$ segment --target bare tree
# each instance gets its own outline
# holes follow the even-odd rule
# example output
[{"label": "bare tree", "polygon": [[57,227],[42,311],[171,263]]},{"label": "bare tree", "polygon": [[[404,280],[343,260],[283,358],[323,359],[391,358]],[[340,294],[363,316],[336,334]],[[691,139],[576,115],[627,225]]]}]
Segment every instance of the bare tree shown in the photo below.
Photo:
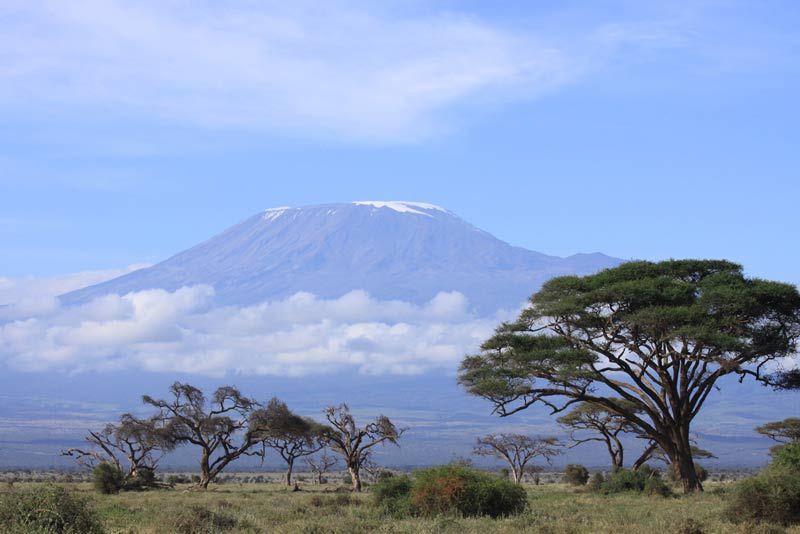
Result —
[{"label": "bare tree", "polygon": [[514,482],[520,484],[529,462],[537,457],[543,457],[550,464],[552,457],[562,453],[559,449],[562,445],[555,437],[533,437],[520,434],[503,433],[499,434],[491,434],[477,439],[477,443],[473,451],[478,456],[490,456],[504,460],[509,466]]},{"label": "bare tree", "polygon": [[108,424],[99,431],[90,431],[85,440],[89,446],[88,448],[70,448],[62,451],[61,455],[74,457],[79,464],[91,468],[103,461],[115,466],[120,472],[125,473],[126,480],[142,476],[143,471],[153,472],[161,458],[175,447],[175,443],[165,426],[162,419],[156,416],[146,419],[140,419],[127,413],[121,416],[118,424]]},{"label": "bare tree", "polygon": [[286,404],[274,397],[262,412],[260,418],[266,430],[259,434],[263,446],[277,451],[287,465],[285,480],[286,485],[290,486],[292,482],[292,475],[295,462],[298,458],[311,455],[322,449],[325,445],[324,435],[327,428],[312,419],[301,417],[291,412]]},{"label": "bare tree", "polygon": [[160,400],[147,396],[142,397],[144,402],[159,409],[161,418],[166,422],[172,440],[177,443],[190,443],[201,449],[199,488],[206,489],[210,483],[228,464],[244,455],[260,455],[253,448],[260,443],[259,432],[264,430],[260,420],[260,405],[255,401],[241,394],[236,388],[228,386],[217,388],[209,402],[201,390],[191,385],[175,382],[170,388],[171,398],[167,400]]},{"label": "bare tree", "polygon": [[325,473],[339,461],[334,457],[328,455],[324,451],[321,455],[314,457],[309,457],[304,460],[313,474],[317,484],[322,484],[323,482]]},{"label": "bare tree", "polygon": [[[641,430],[617,412],[597,403],[583,402],[567,414],[558,418],[558,423],[569,430],[572,443],[570,448],[589,442],[598,441],[605,444],[611,460],[612,468],[621,468],[624,464],[624,448],[620,436],[629,433],[641,434]],[[636,406],[622,399],[614,398],[614,402],[635,413],[639,412]]]},{"label": "bare tree", "polygon": [[368,458],[370,449],[376,446],[387,442],[397,445],[400,438],[405,430],[396,428],[388,417],[381,415],[363,427],[358,427],[347,404],[336,406],[329,406],[323,412],[331,427],[326,433],[325,438],[331,449],[342,457],[352,479],[353,491],[360,492],[362,487],[360,473],[363,464]]}]

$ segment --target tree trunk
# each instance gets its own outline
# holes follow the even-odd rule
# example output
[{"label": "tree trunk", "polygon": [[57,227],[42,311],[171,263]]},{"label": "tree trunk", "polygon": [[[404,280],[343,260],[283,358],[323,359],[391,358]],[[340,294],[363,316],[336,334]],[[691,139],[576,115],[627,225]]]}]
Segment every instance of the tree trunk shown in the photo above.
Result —
[{"label": "tree trunk", "polygon": [[676,445],[672,460],[677,466],[680,477],[683,487],[684,493],[689,493],[703,491],[702,484],[696,472],[690,444],[688,438],[684,440],[684,442]]},{"label": "tree trunk", "polygon": [[634,463],[631,470],[636,470],[643,465],[646,461],[650,459],[653,453],[658,447],[657,443],[653,442],[648,446]]},{"label": "tree trunk", "polygon": [[212,477],[210,470],[209,461],[209,454],[207,450],[203,450],[200,465],[201,472],[200,476],[200,480],[198,481],[197,486],[205,490],[209,485],[211,481]]},{"label": "tree trunk", "polygon": [[518,469],[516,468],[512,468],[511,472],[513,479],[514,483],[518,485],[522,483],[522,479],[524,471],[524,467]]},{"label": "tree trunk", "polygon": [[353,465],[347,467],[352,480],[353,491],[360,493],[362,489],[360,474],[360,470],[359,470],[358,466],[351,466]]},{"label": "tree trunk", "polygon": [[674,435],[671,450],[666,451],[670,459],[678,468],[678,474],[680,475],[684,493],[692,493],[698,491],[703,491],[703,485],[700,480],[694,467],[694,459],[692,456],[692,445],[689,439],[689,425],[687,424],[679,428]]},{"label": "tree trunk", "polygon": [[287,486],[291,486],[292,482],[293,462],[287,462],[287,470],[285,480]]}]

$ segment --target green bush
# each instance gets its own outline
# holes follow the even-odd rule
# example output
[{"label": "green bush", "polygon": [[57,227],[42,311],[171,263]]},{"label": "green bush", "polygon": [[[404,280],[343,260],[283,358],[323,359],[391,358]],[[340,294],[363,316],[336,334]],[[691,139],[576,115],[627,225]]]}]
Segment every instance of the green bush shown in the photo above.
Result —
[{"label": "green bush", "polygon": [[93,484],[96,490],[103,494],[111,494],[118,493],[122,488],[125,482],[125,475],[115,466],[104,462],[97,465],[92,471]]},{"label": "green bush", "polygon": [[394,516],[401,516],[406,515],[411,511],[410,500],[410,496],[412,485],[411,479],[406,475],[385,478],[379,481],[372,489],[376,505],[380,507],[384,512]]},{"label": "green bush", "polygon": [[[182,484],[187,484],[192,483],[192,479],[184,475],[175,474],[171,474],[166,477],[166,483],[171,485]],[[263,476],[261,480],[256,482],[263,482]]]},{"label": "green bush", "polygon": [[601,486],[601,490],[606,493],[636,492],[648,495],[656,495],[667,496],[672,492],[661,478],[658,472],[646,466],[643,466],[636,470],[620,469],[615,470]]},{"label": "green bush", "polygon": [[103,530],[97,517],[84,499],[69,492],[61,486],[47,485],[32,490],[5,494],[0,499],[0,531],[8,533],[71,534],[102,534]]},{"label": "green bush", "polygon": [[[676,484],[681,482],[680,473],[677,464],[673,463],[667,468],[666,475],[667,479],[672,483]],[[709,474],[707,470],[701,465],[695,461],[694,465],[697,477],[702,482],[708,479]]]},{"label": "green bush", "polygon": [[524,488],[507,480],[460,465],[449,465],[421,470],[415,472],[410,495],[411,505],[416,514],[430,516],[454,514],[464,516],[481,516],[500,517],[521,513],[527,505],[527,496]]},{"label": "green bush", "polygon": [[773,463],[760,474],[737,483],[731,494],[728,510],[731,519],[737,522],[757,522],[764,521],[786,525],[800,523],[800,470],[793,468],[786,468],[784,463]]},{"label": "green bush", "polygon": [[589,479],[589,472],[585,466],[577,464],[568,464],[565,469],[565,472],[563,477],[563,481],[571,485],[580,486],[585,485]]},{"label": "green bush", "polygon": [[525,490],[512,482],[462,465],[451,464],[446,466],[437,467],[416,471],[413,478],[403,475],[382,481],[373,488],[375,503],[388,513],[396,516],[413,515],[428,517],[441,515],[478,516],[500,517],[521,513],[527,505],[527,496]]},{"label": "green bush", "polygon": [[177,534],[202,534],[222,532],[234,529],[237,525],[237,521],[234,517],[221,513],[212,511],[197,505],[192,505],[172,517],[170,521],[170,532]]},{"label": "green bush", "polygon": [[601,491],[602,487],[606,480],[602,472],[595,472],[591,477],[588,483],[589,489],[593,491]]},{"label": "green bush", "polygon": [[132,478],[125,482],[124,489],[129,490],[141,490],[154,487],[156,486],[156,478],[154,470],[145,468],[140,468],[137,472],[135,477]]},{"label": "green bush", "polygon": [[800,443],[795,442],[783,445],[776,449],[774,451],[772,455],[773,459],[771,466],[774,469],[791,469],[800,472]]}]

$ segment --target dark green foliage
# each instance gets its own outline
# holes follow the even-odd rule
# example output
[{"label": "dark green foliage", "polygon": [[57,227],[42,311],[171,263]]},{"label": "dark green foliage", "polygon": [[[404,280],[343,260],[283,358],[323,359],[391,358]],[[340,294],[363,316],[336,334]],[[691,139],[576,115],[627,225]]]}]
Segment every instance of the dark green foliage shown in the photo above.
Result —
[{"label": "dark green foliage", "polygon": [[418,514],[425,516],[433,516],[443,514],[455,514],[465,516],[481,516],[500,517],[521,513],[527,505],[527,496],[525,490],[512,482],[476,470],[453,465],[425,469],[415,472],[411,495],[411,503]]},{"label": "dark green foliage", "polygon": [[146,468],[140,468],[134,477],[130,477],[125,483],[123,489],[128,490],[143,490],[157,486],[157,482],[154,470]]},{"label": "dark green foliage", "polygon": [[772,455],[773,459],[771,468],[776,469],[787,469],[797,471],[800,475],[800,443],[791,443],[779,447],[773,450]]},{"label": "dark green foliage", "polygon": [[92,475],[93,485],[98,492],[105,494],[114,494],[119,492],[123,487],[125,483],[125,476],[119,468],[107,462],[102,462],[93,469]]},{"label": "dark green foliage", "polygon": [[637,492],[647,495],[653,495],[668,496],[671,492],[669,488],[664,482],[658,472],[645,466],[636,470],[618,469],[612,473],[601,487],[601,491],[608,493]]},{"label": "dark green foliage", "polygon": [[601,491],[602,487],[606,480],[602,472],[595,472],[591,477],[588,483],[588,488],[593,491]]},{"label": "dark green foliage", "polygon": [[375,503],[386,513],[393,516],[403,516],[411,513],[410,497],[412,486],[412,480],[406,475],[400,475],[381,479],[372,489]]},{"label": "dark green foliage", "polygon": [[787,525],[800,523],[800,471],[776,468],[772,465],[760,474],[739,482],[732,493],[727,513],[734,522],[759,522],[763,521]]},{"label": "dark green foliage", "polygon": [[[578,401],[600,405],[628,421],[642,436],[663,445],[671,461],[687,465],[693,454],[683,436],[690,435],[692,422],[721,377],[732,374],[769,381],[761,372],[765,364],[794,355],[800,334],[800,291],[793,285],[745,277],[741,266],[727,261],[707,260],[673,260],[655,263],[643,261],[629,262],[593,275],[556,277],[545,283],[516,321],[501,324],[476,354],[465,357],[460,368],[459,382],[472,394],[489,400],[498,415],[509,415],[539,403],[557,412]],[[702,489],[693,469],[687,469],[682,480],[685,492]],[[632,405],[624,406],[616,400],[620,397]]]},{"label": "dark green foliage", "polygon": [[237,522],[235,518],[223,513],[212,511],[197,505],[193,505],[183,510],[171,518],[169,532],[173,532],[176,534],[208,534],[222,532],[232,530],[237,526]]},{"label": "dark green foliage", "polygon": [[582,486],[586,484],[589,479],[589,472],[585,466],[577,464],[568,464],[565,468],[563,480],[566,483],[577,486]]},{"label": "dark green foliage", "polygon": [[47,485],[32,490],[5,494],[0,497],[0,531],[9,533],[68,534],[100,534],[104,532],[97,517],[84,499],[59,486]]},{"label": "dark green foliage", "polygon": [[406,476],[396,477],[379,483],[376,487],[376,503],[394,515],[403,515],[407,514],[429,517],[441,515],[502,517],[521,513],[527,507],[527,496],[524,489],[510,481],[463,466],[451,464],[446,466],[437,467],[416,471],[412,480]]}]

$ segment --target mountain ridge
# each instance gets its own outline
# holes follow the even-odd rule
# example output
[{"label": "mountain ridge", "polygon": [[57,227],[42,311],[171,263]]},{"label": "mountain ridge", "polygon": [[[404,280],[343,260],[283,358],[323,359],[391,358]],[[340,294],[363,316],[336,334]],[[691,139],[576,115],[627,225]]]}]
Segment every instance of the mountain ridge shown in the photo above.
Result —
[{"label": "mountain ridge", "polygon": [[441,291],[460,291],[479,312],[491,312],[498,309],[518,306],[549,277],[565,274],[586,274],[619,264],[621,260],[598,253],[580,253],[563,258],[511,245],[472,225],[446,209],[429,203],[400,201],[358,201],[298,207],[269,208],[248,218],[201,243],[152,266],[60,296],[66,305],[79,304],[108,293],[122,294],[147,289],[160,288],[173,291],[183,286],[205,284],[214,287],[217,303],[234,305],[247,305],[267,300],[283,298],[300,291],[311,292],[323,298],[336,298],[352,290],[361,289],[380,299],[426,302]]}]

